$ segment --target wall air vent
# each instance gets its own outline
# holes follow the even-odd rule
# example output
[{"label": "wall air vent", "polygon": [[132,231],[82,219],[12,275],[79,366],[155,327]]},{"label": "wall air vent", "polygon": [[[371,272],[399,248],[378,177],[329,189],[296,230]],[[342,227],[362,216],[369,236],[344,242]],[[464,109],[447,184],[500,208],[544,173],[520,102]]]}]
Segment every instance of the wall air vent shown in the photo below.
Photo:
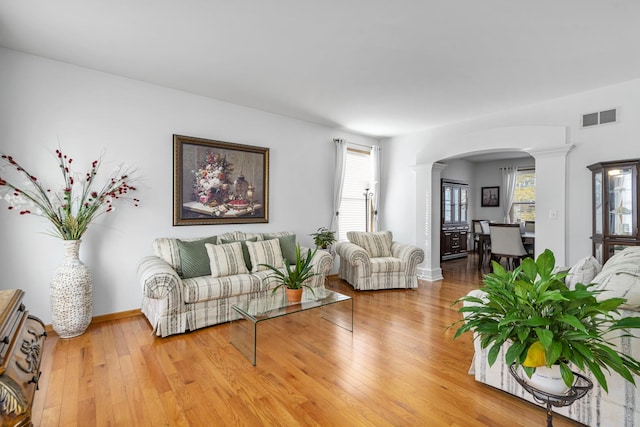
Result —
[{"label": "wall air vent", "polygon": [[598,112],[583,114],[581,118],[581,128],[591,127],[604,124],[617,123],[618,119],[618,108],[614,109],[611,109]]}]

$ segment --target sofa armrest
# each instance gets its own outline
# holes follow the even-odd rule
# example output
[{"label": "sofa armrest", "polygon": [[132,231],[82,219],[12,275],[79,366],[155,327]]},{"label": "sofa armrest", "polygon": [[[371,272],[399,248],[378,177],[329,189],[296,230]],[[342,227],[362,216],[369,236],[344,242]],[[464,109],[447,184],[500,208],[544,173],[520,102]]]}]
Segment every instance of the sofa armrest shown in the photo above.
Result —
[{"label": "sofa armrest", "polygon": [[330,271],[331,267],[333,263],[333,258],[331,254],[327,251],[321,250],[317,250],[312,260],[312,263],[314,267],[314,272],[320,273],[326,276]]},{"label": "sofa armrest", "polygon": [[137,273],[139,281],[142,287],[143,296],[147,298],[156,299],[168,298],[172,300],[170,306],[176,306],[182,302],[181,289],[182,284],[179,275],[168,263],[156,256],[147,256],[142,259],[138,265]]},{"label": "sofa armrest", "polygon": [[345,241],[336,243],[336,252],[340,257],[342,262],[346,262],[350,264],[354,267],[358,265],[369,266],[370,264],[370,258],[367,252],[361,247],[353,243]]},{"label": "sofa armrest", "polygon": [[[328,275],[331,269],[333,262],[333,256],[327,251],[321,250],[317,250],[312,260],[313,267],[312,272],[316,273],[318,274],[310,279],[310,286],[315,287],[324,287],[325,279]],[[314,250],[312,249],[303,247],[300,251],[306,251],[302,253],[305,253],[309,250]]]},{"label": "sofa armrest", "polygon": [[424,261],[424,251],[420,248],[413,245],[396,242],[392,242],[391,249],[392,255],[393,257],[401,259],[405,261],[407,265],[406,273],[409,275],[415,275],[416,270],[418,265]]}]

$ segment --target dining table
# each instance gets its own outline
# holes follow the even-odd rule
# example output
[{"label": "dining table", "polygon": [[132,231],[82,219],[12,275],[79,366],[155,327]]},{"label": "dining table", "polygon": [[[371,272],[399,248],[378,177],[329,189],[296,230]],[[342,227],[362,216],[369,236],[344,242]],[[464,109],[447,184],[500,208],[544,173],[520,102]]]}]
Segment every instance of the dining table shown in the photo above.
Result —
[{"label": "dining table", "polygon": [[[478,269],[481,269],[485,262],[485,257],[488,257],[490,260],[490,246],[491,240],[490,233],[476,233],[478,237],[478,245],[477,249],[478,259]],[[533,246],[535,243],[535,231],[525,231],[521,233],[523,244]]]}]

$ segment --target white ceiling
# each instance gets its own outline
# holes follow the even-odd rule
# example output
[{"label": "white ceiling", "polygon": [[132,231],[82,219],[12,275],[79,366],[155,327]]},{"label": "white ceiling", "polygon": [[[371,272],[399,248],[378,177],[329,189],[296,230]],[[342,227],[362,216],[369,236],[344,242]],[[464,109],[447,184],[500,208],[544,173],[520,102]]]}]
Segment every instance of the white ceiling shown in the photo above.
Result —
[{"label": "white ceiling", "polygon": [[632,0],[306,0],[0,0],[0,46],[251,107],[374,136],[389,136],[408,133],[624,81],[640,78],[640,1]]}]

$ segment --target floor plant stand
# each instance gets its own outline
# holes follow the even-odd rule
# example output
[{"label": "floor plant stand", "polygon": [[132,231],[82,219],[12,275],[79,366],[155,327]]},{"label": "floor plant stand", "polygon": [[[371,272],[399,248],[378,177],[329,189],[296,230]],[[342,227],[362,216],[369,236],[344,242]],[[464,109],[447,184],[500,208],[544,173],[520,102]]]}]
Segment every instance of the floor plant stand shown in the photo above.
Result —
[{"label": "floor plant stand", "polygon": [[566,395],[557,395],[536,389],[526,382],[519,374],[515,364],[510,364],[510,373],[516,380],[527,392],[531,393],[535,401],[546,406],[547,420],[547,427],[553,427],[552,415],[553,416],[552,406],[558,407],[569,406],[579,399],[585,396],[587,392],[591,390],[593,386],[592,381],[583,375],[573,372],[576,379],[573,385],[569,390]]}]

